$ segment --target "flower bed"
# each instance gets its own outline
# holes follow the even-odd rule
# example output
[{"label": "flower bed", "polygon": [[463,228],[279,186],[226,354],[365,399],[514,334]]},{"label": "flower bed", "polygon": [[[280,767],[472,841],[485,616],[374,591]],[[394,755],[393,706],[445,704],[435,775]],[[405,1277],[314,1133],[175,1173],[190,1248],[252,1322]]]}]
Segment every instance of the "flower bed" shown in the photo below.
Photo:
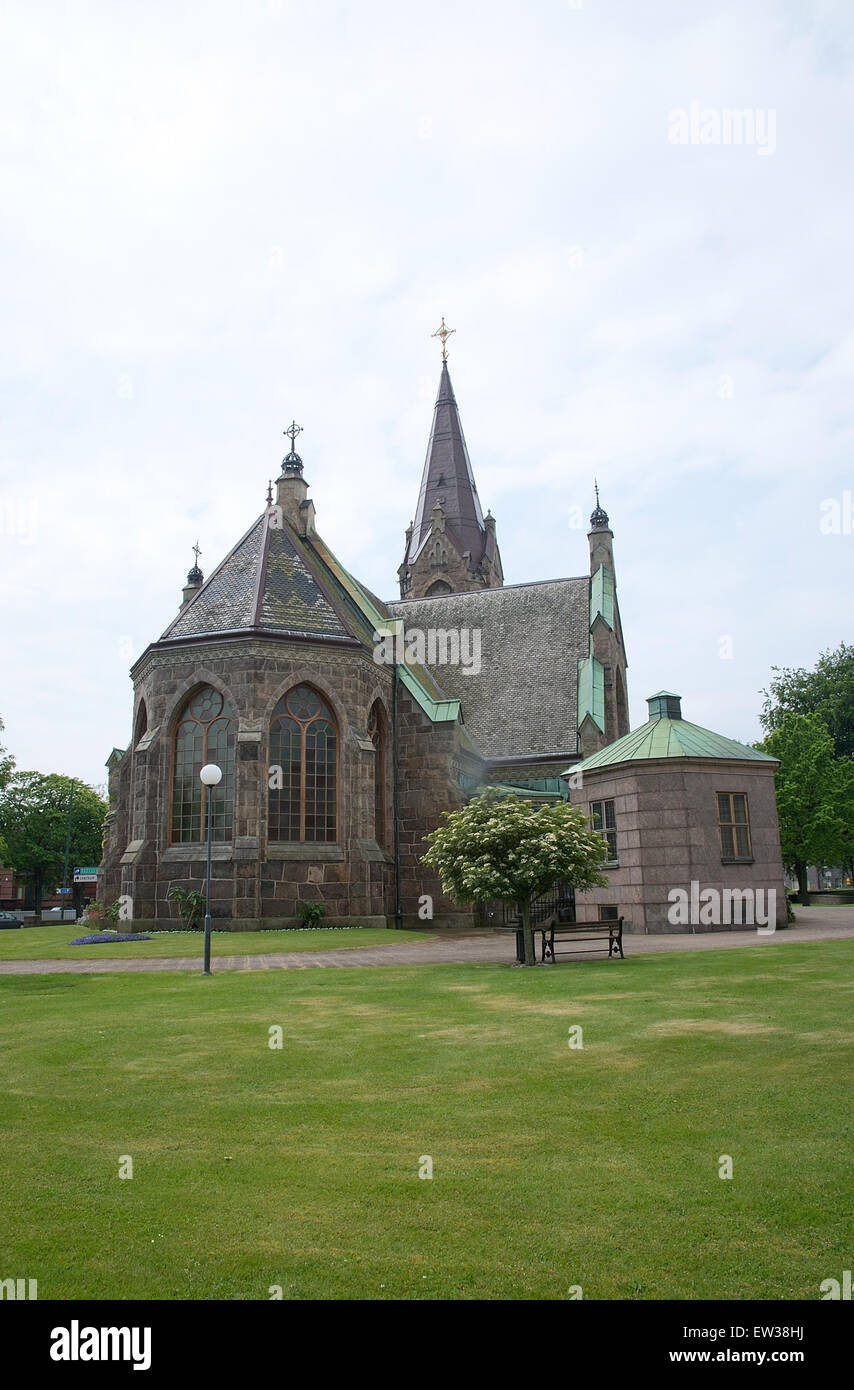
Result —
[{"label": "flower bed", "polygon": [[109,943],[118,942],[148,940],[154,940],[152,936],[145,934],[121,933],[106,933],[102,934],[94,934],[75,939],[69,944],[76,945]]}]

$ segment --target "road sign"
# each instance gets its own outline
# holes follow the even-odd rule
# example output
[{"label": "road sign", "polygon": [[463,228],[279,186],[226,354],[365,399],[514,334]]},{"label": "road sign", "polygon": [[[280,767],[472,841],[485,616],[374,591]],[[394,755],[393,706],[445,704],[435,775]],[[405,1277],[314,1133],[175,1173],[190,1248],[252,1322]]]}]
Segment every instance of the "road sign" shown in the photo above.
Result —
[{"label": "road sign", "polygon": [[67,895],[68,894],[72,894],[73,890],[70,888],[60,888],[58,890],[59,894]]},{"label": "road sign", "polygon": [[94,867],[75,867],[73,871],[73,881],[75,884],[84,883],[97,882],[97,866]]}]

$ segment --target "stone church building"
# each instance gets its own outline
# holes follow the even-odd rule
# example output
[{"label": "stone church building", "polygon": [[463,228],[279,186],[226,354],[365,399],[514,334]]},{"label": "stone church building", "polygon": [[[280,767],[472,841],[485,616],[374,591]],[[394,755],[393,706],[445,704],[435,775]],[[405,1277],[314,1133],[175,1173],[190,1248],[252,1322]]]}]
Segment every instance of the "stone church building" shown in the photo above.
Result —
[{"label": "stone church building", "polygon": [[[293,426],[290,449],[265,507],[206,580],[194,564],[177,615],[132,667],[134,698],[131,742],[108,759],[110,800],[99,886],[102,901],[130,894],[135,924],[174,927],[178,915],[170,886],[203,887],[208,794],[213,798],[212,910],[216,923],[238,929],[294,924],[305,901],[322,900],[330,922],[383,925],[416,921],[420,898],[431,895],[437,922],[471,921],[470,912],[444,899],[439,883],[421,862],[425,834],[486,784],[498,784],[537,799],[567,794],[567,769],[629,733],[625,657],[609,518],[597,502],[590,520],[588,572],[543,582],[505,584],[494,517],[483,512],[447,364],[443,362],[421,483],[398,574],[399,598],[383,602],[347,571],[320,536]],[[223,781],[210,792],[200,786],[199,769],[209,761],[222,767]]]}]

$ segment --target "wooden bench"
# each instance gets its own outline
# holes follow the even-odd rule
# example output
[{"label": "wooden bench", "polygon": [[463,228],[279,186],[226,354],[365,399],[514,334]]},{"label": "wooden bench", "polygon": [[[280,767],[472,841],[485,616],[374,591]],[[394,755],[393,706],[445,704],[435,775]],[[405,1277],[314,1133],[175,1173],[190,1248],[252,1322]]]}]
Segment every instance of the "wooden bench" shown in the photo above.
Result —
[{"label": "wooden bench", "polygon": [[[542,962],[557,963],[558,955],[592,954],[607,949],[608,958],[614,957],[619,953],[619,958],[624,959],[622,940],[624,918],[583,923],[546,923],[537,929],[542,931]],[[600,942],[598,946],[579,951],[572,949],[579,942]],[[564,951],[558,951],[558,947],[564,944],[570,948]]]}]

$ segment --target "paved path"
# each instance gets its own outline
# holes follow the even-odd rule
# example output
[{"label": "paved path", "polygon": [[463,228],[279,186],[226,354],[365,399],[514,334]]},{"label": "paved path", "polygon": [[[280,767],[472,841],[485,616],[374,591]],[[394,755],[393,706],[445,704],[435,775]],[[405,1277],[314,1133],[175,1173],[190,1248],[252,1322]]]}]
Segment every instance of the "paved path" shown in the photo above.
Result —
[{"label": "paved path", "polygon": [[[511,963],[515,954],[515,942],[511,933],[430,929],[435,939],[420,943],[394,944],[394,932],[389,932],[390,945],[317,952],[297,952],[261,955],[213,956],[213,970],[288,970],[341,967],[388,966],[446,963]],[[784,931],[762,936],[753,930],[624,937],[624,948],[628,956],[752,946],[774,946],[829,939],[854,939],[854,907],[813,907],[797,909],[798,922]],[[200,954],[190,957],[164,958],[0,961],[0,974],[15,975],[67,973],[103,973],[199,971]],[[604,958],[580,956],[577,963]]]}]

